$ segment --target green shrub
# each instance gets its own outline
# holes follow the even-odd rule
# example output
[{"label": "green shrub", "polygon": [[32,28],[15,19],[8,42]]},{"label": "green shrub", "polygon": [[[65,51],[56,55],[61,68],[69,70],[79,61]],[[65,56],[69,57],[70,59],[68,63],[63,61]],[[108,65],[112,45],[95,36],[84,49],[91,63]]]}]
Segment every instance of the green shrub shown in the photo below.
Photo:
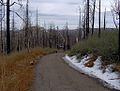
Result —
[{"label": "green shrub", "polygon": [[78,53],[80,57],[81,56],[91,53],[94,53],[99,56],[102,56],[102,58],[104,61],[111,62],[117,62],[119,61],[118,56],[118,32],[116,31],[105,31],[107,32],[102,32],[101,37],[102,38],[98,38],[97,34],[95,32],[94,36],[90,37],[86,40],[83,40],[81,41],[73,47],[69,53],[70,56],[74,55],[78,55]]}]

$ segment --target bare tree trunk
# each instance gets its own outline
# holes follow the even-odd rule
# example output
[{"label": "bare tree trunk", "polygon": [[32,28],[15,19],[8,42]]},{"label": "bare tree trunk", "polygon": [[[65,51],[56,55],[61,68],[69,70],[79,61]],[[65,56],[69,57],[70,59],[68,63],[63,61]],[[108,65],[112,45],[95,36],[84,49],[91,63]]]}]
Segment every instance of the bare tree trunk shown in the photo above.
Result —
[{"label": "bare tree trunk", "polygon": [[3,53],[3,36],[2,25],[2,20],[1,22],[1,53]]},{"label": "bare tree trunk", "polygon": [[79,22],[78,35],[78,41],[82,40],[81,39],[81,33],[82,35],[81,28],[81,8],[79,8]]},{"label": "bare tree trunk", "polygon": [[45,46],[45,30],[42,30],[42,34],[43,42],[42,41],[43,45],[43,49]]},{"label": "bare tree trunk", "polygon": [[99,0],[99,31],[98,36],[100,39],[101,35],[101,0]]},{"label": "bare tree trunk", "polygon": [[1,53],[3,53],[3,36],[2,23],[2,5],[0,5],[0,14],[1,22],[0,20],[1,32]]},{"label": "bare tree trunk", "polygon": [[118,6],[119,12],[118,10],[119,14],[119,31],[118,44],[118,49],[119,61],[120,59],[120,0],[118,3],[119,8]]},{"label": "bare tree trunk", "polygon": [[112,10],[111,12],[113,17],[113,21],[115,26],[117,30],[119,30],[118,27],[118,25],[116,24],[114,12]]},{"label": "bare tree trunk", "polygon": [[29,12],[28,7],[29,9],[28,2],[30,1],[27,0],[26,7],[26,18],[25,31],[25,49],[26,47],[29,53]]},{"label": "bare tree trunk", "polygon": [[96,0],[94,0],[93,9],[93,15],[92,20],[93,18],[92,23],[92,36],[94,32],[94,28],[95,16],[95,12]]},{"label": "bare tree trunk", "polygon": [[52,30],[52,26],[50,26],[49,33],[49,48],[52,48],[52,38],[51,34]]},{"label": "bare tree trunk", "polygon": [[68,23],[66,23],[66,30],[65,28],[66,34],[66,42],[67,50],[71,49],[70,48],[70,39],[69,34]]},{"label": "bare tree trunk", "polygon": [[15,30],[14,32],[15,28],[15,24],[14,17],[14,12],[13,14],[12,24],[12,28],[11,41],[11,50],[13,51],[15,47],[14,44],[15,46],[15,40],[14,42],[15,38]]},{"label": "bare tree trunk", "polygon": [[87,10],[86,14],[87,12],[86,19],[86,36],[88,39],[89,33],[89,0],[87,0]]},{"label": "bare tree trunk", "polygon": [[104,18],[104,32],[106,29],[106,9],[105,7]]},{"label": "bare tree trunk", "polygon": [[6,7],[7,5],[6,12],[6,23],[7,33],[7,37],[6,41],[7,45],[7,54],[9,54],[11,50],[10,49],[10,0],[7,0],[7,1],[6,5],[7,3]]},{"label": "bare tree trunk", "polygon": [[86,20],[85,22],[86,18],[85,10],[84,10],[83,23],[83,39],[87,38],[86,37],[86,30],[85,32],[86,24]]},{"label": "bare tree trunk", "polygon": [[38,48],[39,44],[39,35],[38,22],[38,10],[36,10],[36,39],[35,43],[36,41],[35,46],[37,46]]}]

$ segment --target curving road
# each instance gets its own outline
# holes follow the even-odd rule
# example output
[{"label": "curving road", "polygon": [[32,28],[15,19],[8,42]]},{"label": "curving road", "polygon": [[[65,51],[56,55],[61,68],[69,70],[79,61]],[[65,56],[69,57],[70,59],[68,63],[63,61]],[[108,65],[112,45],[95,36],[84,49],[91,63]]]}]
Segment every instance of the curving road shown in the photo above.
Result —
[{"label": "curving road", "polygon": [[112,91],[102,86],[99,82],[94,79],[89,78],[89,77],[82,74],[81,74],[68,66],[62,59],[62,58],[64,54],[60,53],[56,53],[58,54],[53,54],[45,56],[39,60],[39,62],[36,67],[35,70],[35,78],[33,82],[33,85],[31,90],[34,91]]}]

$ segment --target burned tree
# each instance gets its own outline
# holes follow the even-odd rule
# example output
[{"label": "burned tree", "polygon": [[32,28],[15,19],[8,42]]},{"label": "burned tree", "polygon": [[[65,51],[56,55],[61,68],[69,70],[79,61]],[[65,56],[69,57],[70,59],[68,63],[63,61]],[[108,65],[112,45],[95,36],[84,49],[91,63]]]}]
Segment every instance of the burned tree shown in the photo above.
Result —
[{"label": "burned tree", "polygon": [[98,36],[100,39],[101,35],[101,0],[99,0],[99,29]]},{"label": "burned tree", "polygon": [[28,11],[29,6],[28,5],[29,1],[27,0],[26,7],[26,12],[25,25],[25,48],[29,49],[29,34],[28,36],[29,28],[29,9]]},{"label": "burned tree", "polygon": [[10,49],[10,45],[11,47],[10,42],[10,0],[7,0],[6,7],[6,22],[7,34],[7,42],[6,40],[7,46],[7,54],[9,54],[11,50]]},{"label": "burned tree", "polygon": [[105,7],[104,18],[104,32],[106,29],[106,9]]},{"label": "burned tree", "polygon": [[92,19],[92,34],[93,36],[94,30],[95,18],[95,10],[96,4],[96,0],[93,0],[93,6]]},{"label": "burned tree", "polygon": [[118,33],[119,31],[118,42],[118,50],[119,60],[120,60],[120,0],[114,0],[115,2],[114,6],[113,7],[113,11],[112,9],[113,13],[113,15],[114,13],[117,17],[119,24],[115,26],[117,26],[119,27],[118,30],[119,30]]},{"label": "burned tree", "polygon": [[[15,40],[15,21],[14,17],[15,19],[14,14],[13,12],[12,23],[12,28],[11,35],[11,51],[13,51],[15,47],[15,41],[12,41],[13,40]],[[14,10],[13,9],[13,11],[14,11]]]},{"label": "burned tree", "polygon": [[3,30],[2,25],[3,27],[2,21],[3,23],[3,16],[4,18],[3,14],[4,16],[3,12],[4,14],[3,10],[2,6],[3,7],[2,3],[0,3],[0,23],[1,35],[1,53],[3,53]]},{"label": "burned tree", "polygon": [[87,4],[86,8],[87,6],[86,13],[86,35],[87,39],[89,35],[89,8],[90,4],[89,6],[90,2],[91,1],[87,0]]},{"label": "burned tree", "polygon": [[79,6],[79,21],[78,34],[78,41],[82,40],[81,39],[82,34],[81,29],[81,19],[82,21],[81,16],[81,8]]},{"label": "burned tree", "polygon": [[66,23],[65,32],[66,30],[66,49],[69,50],[70,48],[70,38],[69,34],[68,23]]},{"label": "burned tree", "polygon": [[36,41],[35,46],[39,46],[39,31],[38,26],[39,28],[38,23],[38,10],[36,10],[36,37],[35,41],[36,39],[35,43]]},{"label": "burned tree", "polygon": [[[14,5],[15,4],[21,5],[19,3],[15,2],[11,3],[10,0],[6,0],[6,2],[5,4],[3,0],[1,0],[0,3],[4,6],[6,6],[6,47],[7,45],[6,51],[8,55],[11,51],[11,44],[10,40],[11,42],[10,35],[10,11],[11,13],[10,7]],[[19,2],[20,1],[22,0],[15,0]]]}]

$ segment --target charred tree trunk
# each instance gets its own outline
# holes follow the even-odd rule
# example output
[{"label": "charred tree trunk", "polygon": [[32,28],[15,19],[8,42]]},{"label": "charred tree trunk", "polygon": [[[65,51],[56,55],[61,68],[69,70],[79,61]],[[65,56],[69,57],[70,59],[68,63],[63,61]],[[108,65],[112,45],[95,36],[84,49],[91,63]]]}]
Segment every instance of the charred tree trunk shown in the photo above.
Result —
[{"label": "charred tree trunk", "polygon": [[45,46],[45,30],[42,31],[42,35],[43,43],[42,41],[43,45],[43,49]]},{"label": "charred tree trunk", "polygon": [[36,36],[35,43],[36,41],[35,46],[37,46],[38,48],[39,44],[39,35],[38,22],[38,10],[36,10]]},{"label": "charred tree trunk", "polygon": [[26,47],[29,53],[29,12],[28,7],[29,9],[28,2],[30,1],[27,0],[26,7],[26,18],[25,31],[25,49]]},{"label": "charred tree trunk", "polygon": [[0,24],[1,28],[1,53],[3,53],[3,35],[2,24],[2,20],[1,22],[1,26]]},{"label": "charred tree trunk", "polygon": [[66,45],[68,51],[70,48],[70,39],[69,34],[68,23],[66,25]]},{"label": "charred tree trunk", "polygon": [[[12,28],[11,41],[11,50],[13,51],[15,47],[14,44],[15,46],[15,25],[14,16],[14,12],[13,14],[12,24]],[[14,41],[13,42],[13,40],[14,40]]]},{"label": "charred tree trunk", "polygon": [[94,0],[93,9],[93,15],[92,20],[93,18],[92,23],[92,36],[94,32],[94,28],[95,16],[95,12],[96,0]]},{"label": "charred tree trunk", "polygon": [[106,9],[105,7],[104,18],[104,32],[106,29]]},{"label": "charred tree trunk", "polygon": [[50,26],[49,35],[49,48],[52,48],[52,38],[51,34],[52,30],[52,26]]},{"label": "charred tree trunk", "polygon": [[2,25],[2,5],[0,3],[0,20],[1,18],[0,23],[1,35],[1,53],[3,53],[3,32],[2,28],[3,30]]},{"label": "charred tree trunk", "polygon": [[89,0],[87,0],[87,10],[86,14],[87,12],[86,19],[86,36],[88,39],[89,33]]},{"label": "charred tree trunk", "polygon": [[7,0],[7,4],[6,7],[7,5],[6,10],[6,23],[7,33],[7,37],[6,41],[7,45],[7,54],[9,54],[11,50],[10,49],[10,0]]},{"label": "charred tree trunk", "polygon": [[100,39],[101,35],[101,0],[99,0],[99,31],[98,36]]},{"label": "charred tree trunk", "polygon": [[81,28],[81,8],[79,8],[79,22],[78,35],[78,41],[82,40],[81,39],[81,33],[82,35]]},{"label": "charred tree trunk", "polygon": [[83,39],[87,38],[86,37],[86,30],[85,32],[86,24],[86,20],[85,22],[86,18],[85,10],[84,10],[83,23]]},{"label": "charred tree trunk", "polygon": [[119,8],[117,9],[119,9],[118,14],[119,12],[119,36],[118,41],[119,39],[118,44],[119,42],[118,49],[119,60],[120,62],[120,0],[118,3]]}]

